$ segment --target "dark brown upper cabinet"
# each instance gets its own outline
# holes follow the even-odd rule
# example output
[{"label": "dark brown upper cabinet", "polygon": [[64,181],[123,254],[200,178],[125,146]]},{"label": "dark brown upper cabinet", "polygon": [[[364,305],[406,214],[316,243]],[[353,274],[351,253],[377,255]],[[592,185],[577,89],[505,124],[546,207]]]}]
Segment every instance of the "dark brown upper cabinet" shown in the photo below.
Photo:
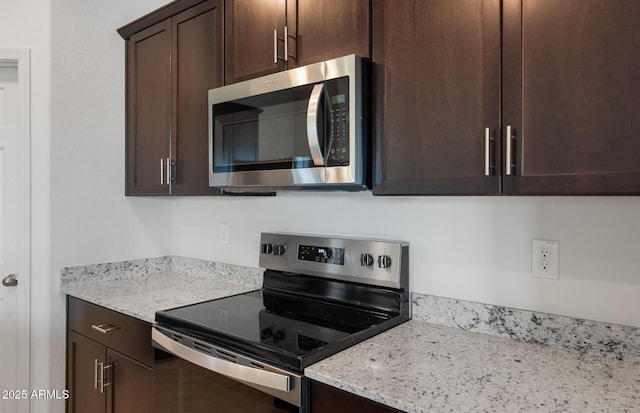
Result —
[{"label": "dark brown upper cabinet", "polygon": [[233,0],[225,0],[225,85],[291,68],[318,62],[351,54],[357,54],[364,57],[370,57],[370,5],[368,0]]},{"label": "dark brown upper cabinet", "polygon": [[222,54],[223,14],[222,0],[181,0],[172,3],[117,30],[126,41],[127,61],[126,195],[189,195],[220,194],[220,190],[208,186],[208,90],[223,85],[223,58]]},{"label": "dark brown upper cabinet", "polygon": [[640,194],[640,133],[640,79],[637,75],[640,69],[640,3],[599,0],[486,0],[475,2],[463,0],[373,0],[372,57],[374,64],[374,110],[375,156],[374,195],[421,194]]},{"label": "dark brown upper cabinet", "polygon": [[505,0],[503,28],[503,136],[506,140],[507,126],[511,128],[511,175],[505,177],[504,193],[528,194],[640,194],[640,24],[640,1],[580,0],[525,0],[521,1]]},{"label": "dark brown upper cabinet", "polygon": [[499,143],[496,139],[499,127],[500,85],[500,1],[436,0],[425,1],[403,0],[374,0],[372,29],[374,96],[375,169],[373,190],[375,195],[499,193],[500,188]]}]

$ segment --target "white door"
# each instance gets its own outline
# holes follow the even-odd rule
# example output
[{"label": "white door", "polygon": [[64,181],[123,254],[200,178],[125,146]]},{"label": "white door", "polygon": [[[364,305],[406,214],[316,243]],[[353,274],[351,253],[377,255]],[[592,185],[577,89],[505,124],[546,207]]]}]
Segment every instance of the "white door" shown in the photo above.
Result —
[{"label": "white door", "polygon": [[28,413],[31,390],[29,386],[30,361],[30,337],[29,242],[29,95],[28,91],[29,77],[29,56],[27,51],[0,51],[0,278],[1,282],[0,287],[0,413]]}]

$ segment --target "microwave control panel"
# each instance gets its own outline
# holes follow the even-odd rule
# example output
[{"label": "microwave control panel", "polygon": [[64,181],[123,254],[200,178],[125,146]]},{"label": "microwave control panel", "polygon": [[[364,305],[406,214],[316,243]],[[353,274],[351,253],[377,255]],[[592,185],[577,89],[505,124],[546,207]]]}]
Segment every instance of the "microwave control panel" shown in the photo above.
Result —
[{"label": "microwave control panel", "polygon": [[349,116],[348,77],[333,80],[326,83],[329,101],[331,119],[330,138],[330,147],[328,159],[328,166],[348,166],[350,157],[349,148]]}]

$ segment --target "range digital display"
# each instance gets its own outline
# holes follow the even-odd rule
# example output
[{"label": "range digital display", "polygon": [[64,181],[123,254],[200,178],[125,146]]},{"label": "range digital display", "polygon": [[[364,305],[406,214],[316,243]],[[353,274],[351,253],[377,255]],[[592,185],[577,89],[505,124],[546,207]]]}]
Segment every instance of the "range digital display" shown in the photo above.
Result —
[{"label": "range digital display", "polygon": [[298,259],[304,261],[309,261],[329,264],[344,265],[344,259],[345,251],[343,248],[323,247],[303,245],[299,245],[298,250]]}]

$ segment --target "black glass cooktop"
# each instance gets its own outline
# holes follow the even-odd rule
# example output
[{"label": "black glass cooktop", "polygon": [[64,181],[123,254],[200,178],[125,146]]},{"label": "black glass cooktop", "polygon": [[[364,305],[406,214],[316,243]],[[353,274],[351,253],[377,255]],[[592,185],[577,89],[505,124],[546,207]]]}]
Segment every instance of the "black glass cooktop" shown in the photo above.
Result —
[{"label": "black glass cooktop", "polygon": [[156,313],[156,323],[207,342],[228,347],[234,351],[288,368],[301,371],[308,365],[400,323],[400,318],[381,312],[366,310],[282,292],[263,289]]}]

